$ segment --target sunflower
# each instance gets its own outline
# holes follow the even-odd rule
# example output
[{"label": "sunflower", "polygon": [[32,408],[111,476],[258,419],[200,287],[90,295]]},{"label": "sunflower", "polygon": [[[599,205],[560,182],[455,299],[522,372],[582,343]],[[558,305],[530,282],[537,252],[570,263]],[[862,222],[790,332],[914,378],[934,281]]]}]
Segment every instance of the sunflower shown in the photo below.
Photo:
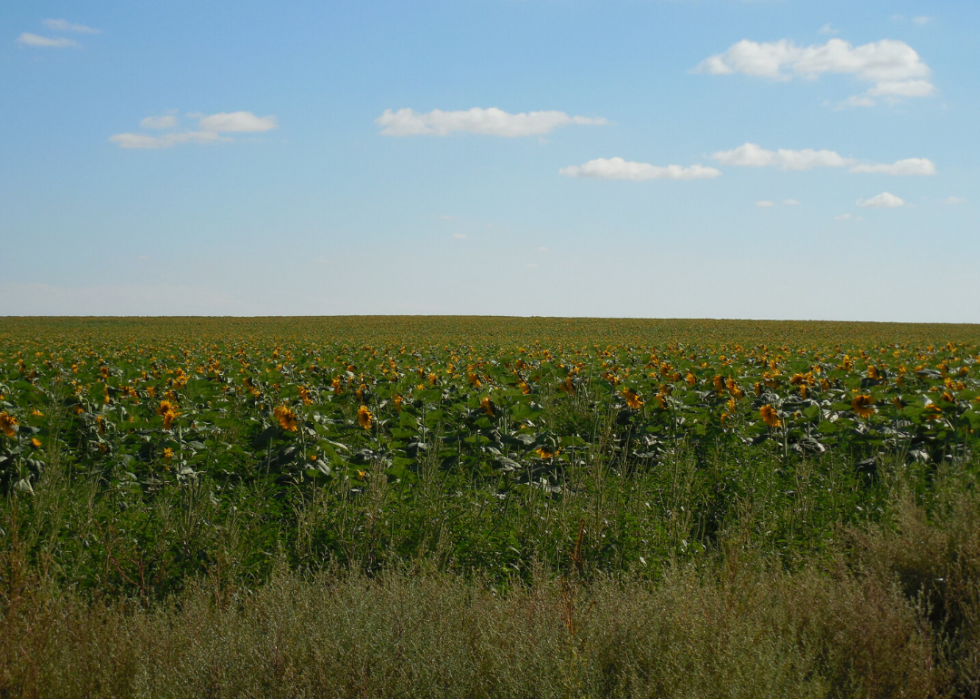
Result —
[{"label": "sunflower", "polygon": [[766,404],[760,410],[760,418],[771,428],[776,428],[781,426],[781,421],[776,410],[772,405]]},{"label": "sunflower", "polygon": [[875,413],[874,400],[870,395],[861,394],[854,397],[851,403],[852,410],[860,417],[867,418]]},{"label": "sunflower", "polygon": [[480,407],[486,415],[493,417],[495,414],[494,407],[490,398],[485,396],[480,403]]},{"label": "sunflower", "polygon": [[635,392],[627,388],[621,394],[626,398],[627,404],[631,409],[638,410],[644,405],[644,403]]},{"label": "sunflower", "polygon": [[955,397],[947,390],[941,395],[941,399],[947,402],[951,403],[955,402]]},{"label": "sunflower", "polygon": [[396,394],[393,398],[393,403],[397,411],[400,413],[402,410],[403,397]]},{"label": "sunflower", "polygon": [[42,443],[38,438],[34,437],[36,438],[31,438],[30,443],[33,448],[38,449],[42,446]]},{"label": "sunflower", "polygon": [[717,395],[721,395],[725,389],[725,382],[722,376],[716,375],[713,379],[713,387]]},{"label": "sunflower", "polygon": [[357,416],[358,414],[358,422],[361,427],[365,429],[370,429],[372,424],[373,416],[366,406],[362,405],[358,408]]},{"label": "sunflower", "polygon": [[17,420],[11,415],[4,411],[5,412],[0,412],[0,429],[7,437],[14,438],[18,424]]},{"label": "sunflower", "polygon": [[925,406],[925,414],[928,420],[939,420],[942,416],[942,409],[938,406],[932,403]]},{"label": "sunflower", "polygon": [[163,450],[163,455],[165,460],[169,460],[173,457],[173,452],[172,448],[168,447]]},{"label": "sunflower", "polygon": [[801,398],[806,399],[808,399],[808,387],[805,383],[800,385],[800,392]]},{"label": "sunflower", "polygon": [[342,387],[342,383],[340,377],[337,377],[332,380],[331,384],[331,388],[335,395],[340,395],[343,391]]},{"label": "sunflower", "polygon": [[162,400],[157,409],[157,414],[163,417],[164,429],[168,430],[171,429],[174,419],[180,414],[175,404],[168,400]]},{"label": "sunflower", "polygon": [[685,378],[685,380],[689,386],[694,386],[696,382],[696,377],[690,372],[689,371]]},{"label": "sunflower", "polygon": [[273,414],[278,421],[282,429],[289,431],[297,431],[298,429],[296,413],[290,408],[284,405],[280,405],[273,410]]},{"label": "sunflower", "polygon": [[542,446],[535,450],[535,453],[542,459],[550,459],[554,458],[557,452],[551,451],[548,447]]}]

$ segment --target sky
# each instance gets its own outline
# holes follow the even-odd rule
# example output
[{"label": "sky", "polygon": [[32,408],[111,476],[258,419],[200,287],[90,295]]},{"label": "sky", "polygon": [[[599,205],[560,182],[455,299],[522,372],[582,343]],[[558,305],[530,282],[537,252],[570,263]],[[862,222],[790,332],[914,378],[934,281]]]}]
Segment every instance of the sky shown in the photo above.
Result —
[{"label": "sky", "polygon": [[268,315],[435,314],[980,322],[980,4],[973,0],[643,0],[447,0],[440,2],[50,2],[0,3],[0,315]]}]

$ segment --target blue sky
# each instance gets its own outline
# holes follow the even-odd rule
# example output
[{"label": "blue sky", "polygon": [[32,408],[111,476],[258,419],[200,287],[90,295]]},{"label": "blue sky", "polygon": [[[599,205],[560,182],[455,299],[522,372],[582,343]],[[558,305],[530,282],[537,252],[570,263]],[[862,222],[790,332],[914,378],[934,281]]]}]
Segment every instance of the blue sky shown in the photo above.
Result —
[{"label": "blue sky", "polygon": [[0,314],[203,315],[444,314],[832,319],[980,322],[980,74],[980,3],[767,0],[349,2],[71,3],[41,1],[0,6]]}]

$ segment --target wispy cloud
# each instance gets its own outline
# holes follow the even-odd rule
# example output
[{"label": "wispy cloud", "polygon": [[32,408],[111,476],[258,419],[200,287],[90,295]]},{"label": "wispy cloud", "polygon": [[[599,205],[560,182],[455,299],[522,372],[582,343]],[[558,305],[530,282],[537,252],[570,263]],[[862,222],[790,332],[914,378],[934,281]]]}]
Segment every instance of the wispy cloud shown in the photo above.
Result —
[{"label": "wispy cloud", "polygon": [[934,19],[930,16],[917,16],[912,18],[912,22],[920,26],[924,25],[928,23]]},{"label": "wispy cloud", "polygon": [[950,196],[942,202],[947,205],[954,205],[966,203],[967,199],[955,196]]},{"label": "wispy cloud", "polygon": [[676,180],[712,179],[721,175],[721,171],[711,167],[706,167],[699,164],[688,166],[671,165],[661,166],[625,160],[619,157],[609,158],[601,158],[592,160],[580,166],[569,166],[561,169],[558,173],[568,177],[642,181],[659,179]]},{"label": "wispy cloud", "polygon": [[783,81],[795,78],[814,79],[826,73],[849,74],[873,84],[866,96],[857,106],[869,106],[872,96],[899,97],[924,97],[934,93],[935,88],[929,81],[931,69],[905,41],[886,40],[855,46],[841,39],[831,39],[822,45],[800,46],[785,39],[774,42],[739,41],[724,52],[707,58],[694,68],[692,72],[716,75],[727,75],[737,73]]},{"label": "wispy cloud", "polygon": [[26,32],[18,37],[17,42],[23,45],[38,48],[79,48],[80,44],[73,40],[63,37],[50,38]]},{"label": "wispy cloud", "polygon": [[884,192],[869,199],[858,199],[856,202],[857,205],[864,208],[898,208],[905,205],[904,200],[888,192]]},{"label": "wispy cloud", "polygon": [[761,200],[763,201],[758,201],[754,204],[760,208],[771,208],[775,206],[775,202],[768,200]]},{"label": "wispy cloud", "polygon": [[937,174],[935,164],[927,158],[908,158],[889,164],[862,163],[855,158],[845,157],[834,151],[823,149],[819,150],[809,149],[796,150],[790,149],[769,150],[753,143],[746,143],[734,149],[712,153],[711,158],[723,165],[745,167],[775,167],[782,170],[808,170],[819,167],[842,168],[847,167],[852,173],[874,173],[901,176],[925,176]]},{"label": "wispy cloud", "polygon": [[[159,135],[152,135],[127,132],[110,136],[109,141],[125,149],[161,149],[187,143],[205,143],[230,142],[235,139],[222,134],[227,133],[248,133],[265,132],[279,127],[275,116],[258,117],[250,112],[234,112],[209,115],[200,115],[198,122],[198,130],[188,131],[176,131]],[[146,117],[139,123],[143,128],[161,130],[176,128],[177,118],[171,115]]]},{"label": "wispy cloud", "polygon": [[408,108],[395,111],[387,110],[374,122],[382,128],[380,134],[390,136],[406,136],[425,135],[446,136],[456,132],[460,132],[507,137],[517,137],[548,134],[557,127],[569,125],[605,125],[607,120],[600,117],[571,116],[561,111],[542,111],[512,114],[497,108],[476,108],[458,111],[444,111],[436,109],[426,113],[420,113]]},{"label": "wispy cloud", "polygon": [[275,116],[258,117],[251,112],[240,111],[231,113],[220,113],[203,117],[199,122],[201,130],[219,132],[264,132],[276,129],[278,125]]},{"label": "wispy cloud", "polygon": [[936,174],[936,168],[933,162],[924,158],[910,158],[897,161],[891,164],[863,164],[852,167],[850,171],[856,173],[874,173],[901,176],[928,176]]},{"label": "wispy cloud", "polygon": [[141,128],[156,129],[165,129],[174,128],[177,124],[177,120],[175,116],[171,115],[166,115],[162,116],[153,116],[144,118],[140,122]]},{"label": "wispy cloud", "polygon": [[101,33],[100,30],[84,25],[72,23],[64,19],[46,19],[42,22],[47,29],[54,31],[93,34]]},{"label": "wispy cloud", "polygon": [[799,205],[801,203],[799,201],[792,199],[786,199],[782,201],[783,206],[784,205],[793,206]]}]

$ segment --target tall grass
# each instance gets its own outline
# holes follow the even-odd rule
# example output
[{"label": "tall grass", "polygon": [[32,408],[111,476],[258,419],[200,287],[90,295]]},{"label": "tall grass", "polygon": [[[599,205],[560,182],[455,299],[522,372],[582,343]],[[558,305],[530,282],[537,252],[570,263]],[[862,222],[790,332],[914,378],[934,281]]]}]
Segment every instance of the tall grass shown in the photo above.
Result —
[{"label": "tall grass", "polygon": [[[639,472],[571,473],[564,497],[529,487],[513,504],[485,501],[437,471],[423,473],[412,508],[389,502],[381,479],[359,496],[327,489],[272,508],[257,491],[239,494],[230,510],[211,498],[204,482],[167,495],[144,508],[123,508],[86,478],[71,479],[55,460],[31,498],[10,496],[3,504],[0,558],[0,697],[330,696],[561,697],[580,696],[745,697],[769,696],[872,697],[980,696],[980,498],[975,461],[920,468],[897,461],[881,465],[873,483],[849,480],[840,463],[759,464],[718,455],[701,464],[681,458],[657,480]],[[520,547],[503,574],[494,553],[507,545],[485,532],[511,532]],[[738,496],[705,489],[725,482]],[[737,469],[743,480],[710,477]]]}]

